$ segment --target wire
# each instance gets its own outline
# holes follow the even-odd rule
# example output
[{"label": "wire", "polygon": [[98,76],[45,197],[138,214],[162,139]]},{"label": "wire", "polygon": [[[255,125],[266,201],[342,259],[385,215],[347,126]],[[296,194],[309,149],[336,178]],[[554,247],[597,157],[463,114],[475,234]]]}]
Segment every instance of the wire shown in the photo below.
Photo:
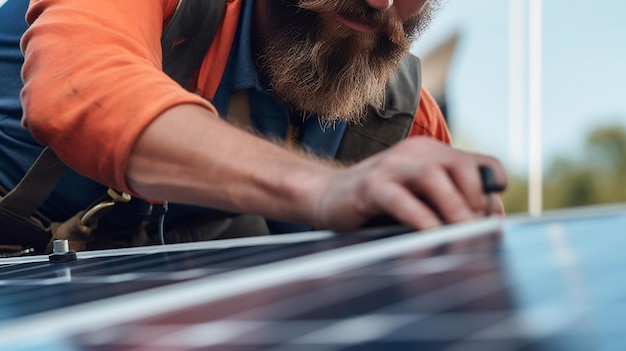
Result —
[{"label": "wire", "polygon": [[165,217],[168,210],[168,203],[167,201],[163,201],[161,212],[159,216],[158,223],[158,234],[160,245],[165,245],[164,234],[164,227]]}]

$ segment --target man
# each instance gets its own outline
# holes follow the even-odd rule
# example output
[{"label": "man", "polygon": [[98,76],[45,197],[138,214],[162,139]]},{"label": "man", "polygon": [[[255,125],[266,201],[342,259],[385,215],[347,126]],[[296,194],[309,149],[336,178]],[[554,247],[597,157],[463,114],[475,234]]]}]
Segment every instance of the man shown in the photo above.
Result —
[{"label": "man", "polygon": [[[360,124],[369,106],[383,106],[386,82],[394,76],[411,43],[427,25],[434,3],[424,0],[229,0],[216,36],[188,93],[162,72],[160,38],[163,29],[178,4],[177,0],[82,2],[64,0],[32,0],[26,17],[31,26],[21,41],[25,57],[22,95],[25,125],[37,141],[52,148],[74,170],[95,181],[140,197],[217,209],[231,213],[257,214],[269,219],[271,233],[299,229],[286,223],[339,230],[354,229],[381,215],[388,215],[418,230],[475,218],[501,211],[483,192],[477,166],[490,165],[500,183],[507,182],[501,165],[491,157],[461,152],[444,144],[450,141],[445,124],[431,97],[422,89],[418,112],[407,140],[350,166],[333,162],[348,124]],[[89,203],[98,185],[72,173],[78,181],[54,195],[63,199],[53,205],[54,197],[43,207],[53,219],[67,216]],[[200,210],[173,205],[168,219],[173,222],[187,213]]]}]

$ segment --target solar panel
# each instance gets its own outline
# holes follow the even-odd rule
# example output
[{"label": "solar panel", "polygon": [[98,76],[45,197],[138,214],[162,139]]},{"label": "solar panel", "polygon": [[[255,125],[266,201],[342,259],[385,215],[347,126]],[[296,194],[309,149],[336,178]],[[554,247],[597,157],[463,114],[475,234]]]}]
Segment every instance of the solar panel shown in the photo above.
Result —
[{"label": "solar panel", "polygon": [[346,233],[320,232],[142,248],[79,253],[77,262],[51,263],[44,257],[0,259],[0,350],[459,350],[626,350],[625,328],[620,320],[626,307],[626,286],[620,276],[626,260],[620,249],[626,245],[626,206],[554,213],[540,218],[516,217],[487,219],[418,233],[397,226]]}]

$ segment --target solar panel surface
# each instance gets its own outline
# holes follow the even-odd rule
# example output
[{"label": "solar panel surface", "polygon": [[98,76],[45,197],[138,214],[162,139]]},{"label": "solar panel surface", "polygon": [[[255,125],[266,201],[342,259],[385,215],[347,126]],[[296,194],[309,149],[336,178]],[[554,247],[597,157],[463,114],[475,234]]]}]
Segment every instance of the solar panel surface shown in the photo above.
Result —
[{"label": "solar panel surface", "polygon": [[350,236],[320,232],[297,236],[274,237],[253,241],[239,241],[153,248],[157,252],[131,251],[80,253],[78,262],[58,265],[20,260],[0,260],[0,342],[3,350],[422,350],[624,350],[626,346],[621,318],[626,307],[626,287],[620,272],[626,261],[620,250],[626,243],[626,207],[557,214],[536,220],[527,218],[492,219],[420,233],[354,233]]}]

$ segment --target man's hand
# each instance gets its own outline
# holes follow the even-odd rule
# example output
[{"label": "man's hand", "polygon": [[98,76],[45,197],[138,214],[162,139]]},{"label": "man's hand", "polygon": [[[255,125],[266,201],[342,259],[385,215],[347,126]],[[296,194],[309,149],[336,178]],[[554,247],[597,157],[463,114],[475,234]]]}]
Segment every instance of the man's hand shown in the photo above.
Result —
[{"label": "man's hand", "polygon": [[408,139],[385,151],[369,158],[355,165],[338,171],[321,189],[317,189],[318,197],[314,215],[315,227],[342,230],[354,229],[381,215],[390,215],[399,221],[416,229],[423,229],[436,227],[446,223],[456,223],[496,213],[504,213],[499,195],[493,193],[485,194],[478,166],[488,166],[493,170],[495,181],[505,186],[507,182],[505,172],[500,163],[492,157],[460,151],[430,138],[416,137]]}]

